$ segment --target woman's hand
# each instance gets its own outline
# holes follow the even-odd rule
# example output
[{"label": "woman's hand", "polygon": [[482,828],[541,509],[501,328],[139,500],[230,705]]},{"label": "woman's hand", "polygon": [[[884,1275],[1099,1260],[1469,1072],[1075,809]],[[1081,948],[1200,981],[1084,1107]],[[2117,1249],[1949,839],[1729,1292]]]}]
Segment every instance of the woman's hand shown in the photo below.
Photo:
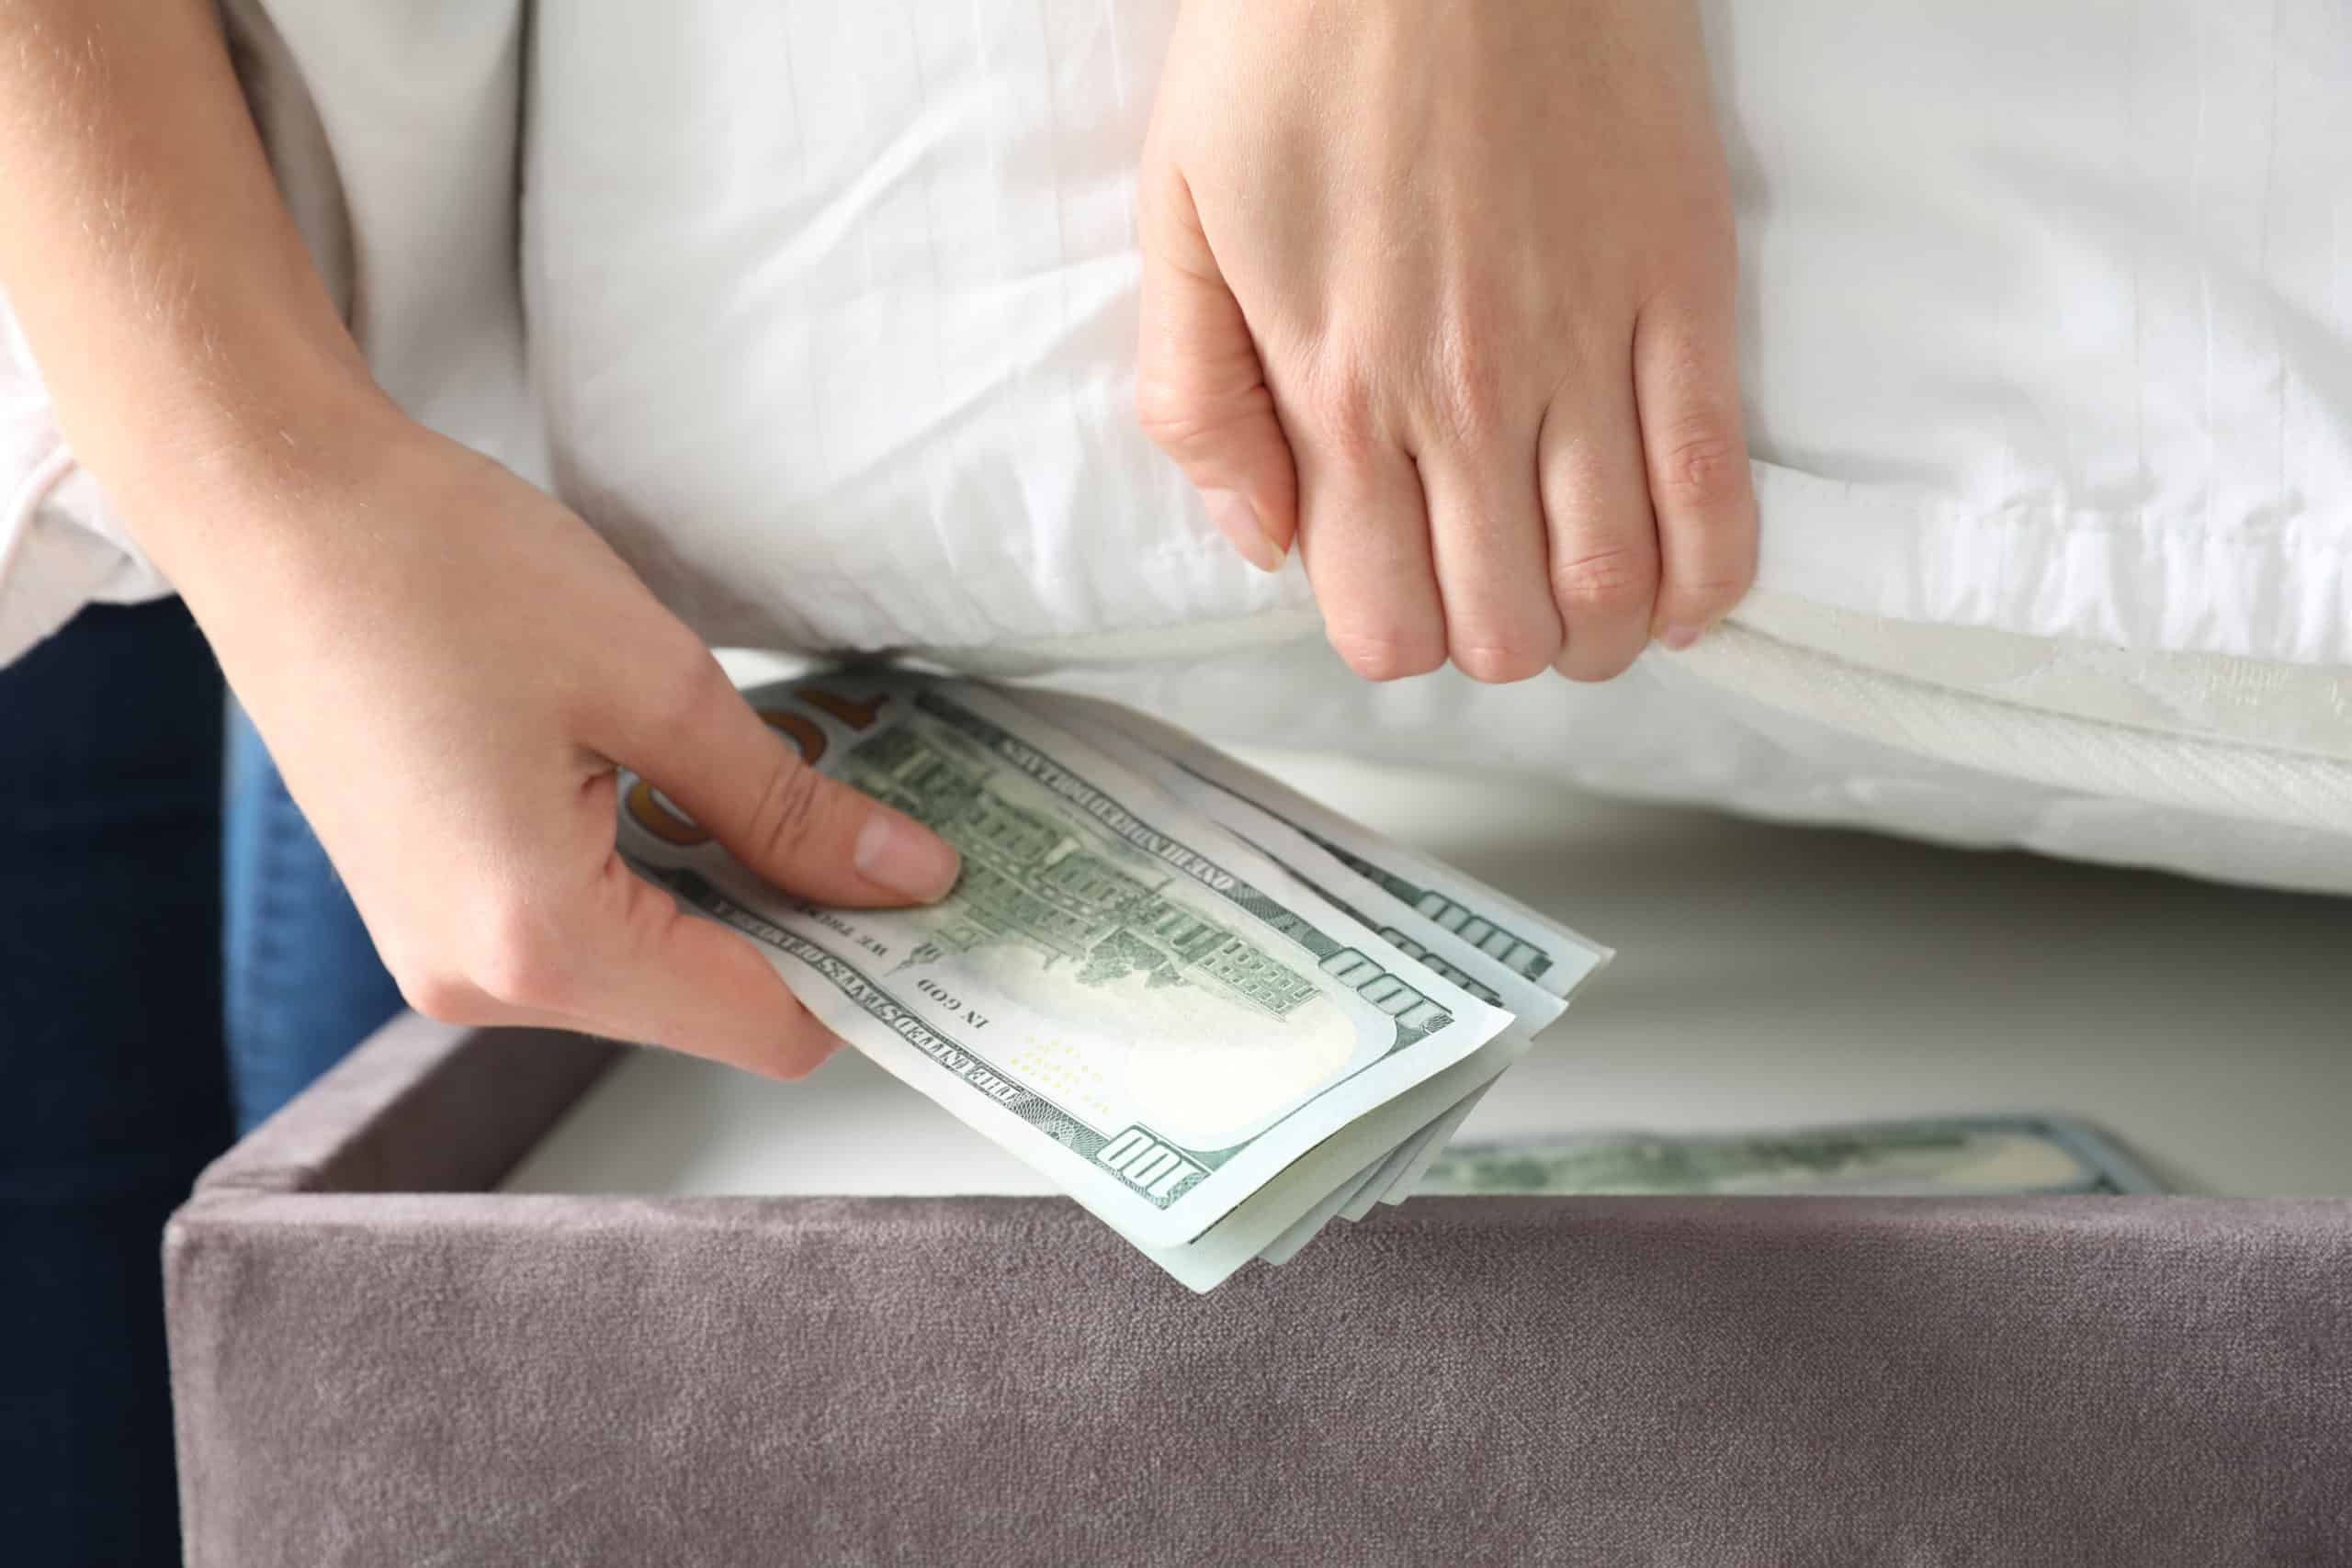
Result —
[{"label": "woman's hand", "polygon": [[[790,745],[758,718],[701,644],[576,515],[489,461],[383,411],[317,432],[273,479],[235,464],[232,483],[189,491],[159,558],[187,597],[412,1005],[438,1019],[470,1024],[540,1024],[671,1045],[780,1077],[808,1071],[837,1044],[744,937],[679,910],[670,895],[636,876],[616,853],[616,763],[645,775],[766,880],[824,902],[865,907],[931,900],[946,891],[958,871],[955,852],[920,824],[803,765]],[[203,535],[243,549],[188,547]]]},{"label": "woman's hand", "polygon": [[754,871],[829,903],[898,904],[938,897],[956,875],[955,852],[921,825],[812,771],[751,711],[708,653],[574,514],[489,461],[414,426],[377,392],[280,204],[234,80],[211,0],[11,0],[0,24],[0,271],[77,455],[196,615],[412,1003],[453,1022],[547,1024],[670,1045],[785,1077],[808,1070],[836,1044],[745,938],[684,914],[616,856],[616,763],[648,776]]},{"label": "woman's hand", "polygon": [[1734,354],[1735,239],[1698,26],[1689,0],[1186,0],[1166,64],[1145,156],[1139,204],[1146,264],[1137,404],[1144,426],[1203,491],[1213,519],[1248,558],[1271,570],[1295,538],[1334,645],[1360,674],[1385,680],[1453,663],[1480,680],[1521,680],[1551,665],[1577,680],[1620,673],[1654,636],[1682,648],[1736,605],[1752,580],[1757,536]]}]

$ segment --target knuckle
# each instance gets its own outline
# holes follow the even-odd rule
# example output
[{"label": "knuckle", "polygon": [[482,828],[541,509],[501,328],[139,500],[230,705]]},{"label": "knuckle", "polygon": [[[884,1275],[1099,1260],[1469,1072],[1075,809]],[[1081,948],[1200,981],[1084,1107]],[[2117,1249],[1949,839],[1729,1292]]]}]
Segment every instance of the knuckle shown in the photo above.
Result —
[{"label": "knuckle", "polygon": [[708,650],[686,635],[673,655],[648,660],[651,672],[643,694],[651,734],[647,737],[650,748],[656,752],[691,752],[697,739],[714,733],[713,726],[725,720],[729,705],[741,700],[726,672]]},{"label": "knuckle", "polygon": [[1202,417],[1202,401],[1181,376],[1143,371],[1136,377],[1136,423],[1143,426],[1143,433],[1164,446],[1179,446],[1195,438],[1206,423]]},{"label": "knuckle", "polygon": [[1135,390],[1134,410],[1137,423],[1147,436],[1164,449],[1175,453],[1191,441],[1200,426],[1193,400],[1181,386],[1165,377],[1139,375]]},{"label": "knuckle", "polygon": [[1371,380],[1354,370],[1326,370],[1310,375],[1306,383],[1302,401],[1305,416],[1317,444],[1343,463],[1355,464],[1370,458],[1379,445],[1378,424]]},{"label": "knuckle", "polygon": [[1736,574],[1710,575],[1681,584],[1673,598],[1690,603],[1699,619],[1713,620],[1727,614],[1742,601],[1753,584],[1754,571],[1752,564]]},{"label": "knuckle", "polygon": [[1451,649],[1452,661],[1465,675],[1483,683],[1510,683],[1532,678],[1548,667],[1552,655],[1530,641],[1514,639],[1497,641],[1455,641]]},{"label": "knuckle", "polygon": [[817,829],[824,781],[823,776],[794,757],[780,755],[762,789],[756,807],[748,827],[750,845],[766,865],[795,864],[808,847]]},{"label": "knuckle", "polygon": [[1577,649],[1572,646],[1571,651],[1561,660],[1556,667],[1561,674],[1577,683],[1600,683],[1611,680],[1623,673],[1632,666],[1640,650],[1632,647],[1613,647],[1600,649]]},{"label": "knuckle", "polygon": [[1441,638],[1417,634],[1384,632],[1369,633],[1334,630],[1327,634],[1333,649],[1357,675],[1368,681],[1385,682],[1430,673],[1444,664],[1446,654]]},{"label": "knuckle", "polygon": [[1747,465],[1744,447],[1728,421],[1713,417],[1690,422],[1668,434],[1661,446],[1652,478],[1661,503],[1668,507],[1711,509],[1729,504],[1738,497]]},{"label": "knuckle", "polygon": [[1204,396],[1183,378],[1161,374],[1139,374],[1135,393],[1135,412],[1139,427],[1151,441],[1171,456],[1181,459],[1224,442],[1232,433],[1273,414],[1272,393],[1261,381],[1239,390],[1215,397]]},{"label": "knuckle", "polygon": [[1569,615],[1615,615],[1646,608],[1655,598],[1658,569],[1652,555],[1623,545],[1595,549],[1562,558],[1554,569],[1554,591],[1558,603]]}]

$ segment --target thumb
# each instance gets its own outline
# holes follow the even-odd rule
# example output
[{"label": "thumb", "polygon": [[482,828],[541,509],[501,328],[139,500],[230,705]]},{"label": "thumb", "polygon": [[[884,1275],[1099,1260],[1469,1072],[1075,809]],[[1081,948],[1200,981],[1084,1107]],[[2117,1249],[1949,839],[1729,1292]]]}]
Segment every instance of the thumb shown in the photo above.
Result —
[{"label": "thumb", "polygon": [[666,716],[662,725],[669,742],[635,749],[648,762],[640,772],[749,868],[777,886],[823,903],[860,908],[929,902],[946,894],[961,869],[956,850],[922,823],[810,767],[785,738],[763,721],[711,660],[708,678],[686,713]]},{"label": "thumb", "polygon": [[1211,520],[1246,558],[1264,571],[1278,570],[1296,534],[1297,485],[1294,459],[1241,306],[1225,282],[1182,176],[1171,168],[1147,181],[1158,190],[1144,200],[1141,321],[1136,405],[1142,429],[1179,466],[1200,492]]},{"label": "thumb", "polygon": [[[820,1063],[841,1043],[795,996],[750,940],[684,911],[611,852],[615,776],[605,769],[581,797],[582,824],[596,824],[606,851],[586,895],[548,901],[567,914],[563,929],[481,991],[481,1000],[455,993],[434,1015],[462,1022],[535,1023],[657,1043],[773,1076],[797,1077]],[[653,785],[746,865],[768,881],[821,902],[852,907],[930,901],[947,892],[960,870],[956,851],[926,827],[808,766],[786,739],[760,719],[708,652],[695,648],[689,679],[655,679],[650,660],[611,688],[621,697],[594,739],[598,755],[628,760]]]}]

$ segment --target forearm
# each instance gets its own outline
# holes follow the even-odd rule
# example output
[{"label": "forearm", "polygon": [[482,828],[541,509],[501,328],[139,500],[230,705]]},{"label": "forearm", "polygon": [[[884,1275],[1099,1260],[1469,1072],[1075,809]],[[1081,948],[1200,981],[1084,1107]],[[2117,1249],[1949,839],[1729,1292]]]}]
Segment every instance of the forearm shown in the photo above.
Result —
[{"label": "forearm", "polygon": [[12,0],[0,13],[0,278],[43,371],[68,439],[158,564],[173,577],[206,553],[207,536],[244,509],[192,505],[193,493],[283,491],[342,421],[383,406],[277,195],[208,0]]}]

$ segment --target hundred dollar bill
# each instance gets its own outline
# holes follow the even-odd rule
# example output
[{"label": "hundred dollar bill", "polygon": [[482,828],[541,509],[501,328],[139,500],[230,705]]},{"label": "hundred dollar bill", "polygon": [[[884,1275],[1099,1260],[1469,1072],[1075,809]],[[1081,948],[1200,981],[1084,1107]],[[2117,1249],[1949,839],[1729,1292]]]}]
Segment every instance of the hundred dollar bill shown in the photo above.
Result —
[{"label": "hundred dollar bill", "polygon": [[[1029,695],[1063,722],[1077,715],[1120,733],[1265,819],[1375,888],[1385,904],[1409,908],[1454,941],[1565,1000],[1613,954],[1611,950],[1443,864],[1398,846],[1187,732],[1132,709],[1072,694],[1037,693]],[[1491,1079],[1446,1110],[1360,1179],[1353,1191],[1331,1211],[1340,1217],[1360,1221],[1379,1202],[1400,1203],[1491,1085]],[[1300,856],[1280,841],[1237,829],[1281,861]],[[1532,1023],[1526,1039],[1550,1019]],[[1311,1233],[1288,1239],[1302,1245]]]},{"label": "hundred dollar bill", "polygon": [[[1238,777],[1263,778],[1193,738],[1104,702],[1058,693],[1022,691],[1013,699],[1098,750],[1271,858],[1292,876],[1402,951],[1490,1005],[1505,1008],[1531,1034],[1559,1017],[1574,989],[1610,958],[1609,950],[1551,922],[1546,928],[1561,939],[1560,961],[1548,966],[1550,984],[1541,985],[1477,945],[1475,935],[1447,927],[1266,806],[1207,777],[1207,770],[1223,764]],[[1401,863],[1414,857],[1359,828],[1374,853]]]},{"label": "hundred dollar bill", "polygon": [[[1568,995],[1611,956],[1608,950],[1552,921],[1544,925],[1562,943],[1562,953],[1546,970],[1556,990],[1541,986],[1476,944],[1485,928],[1446,927],[1391,891],[1403,876],[1422,875],[1416,857],[1350,824],[1369,855],[1399,867],[1397,874],[1379,882],[1291,822],[1206,776],[1213,771],[1261,789],[1278,787],[1192,737],[1112,705],[1061,694],[1026,692],[1017,700],[1078,735],[1271,856],[1289,873],[1390,942],[1515,1018],[1505,1037],[1518,1054],[1566,1007]],[[1361,1220],[1381,1199],[1400,1202],[1419,1172],[1474,1109],[1490,1078],[1363,1173],[1350,1187],[1308,1214],[1265,1255],[1270,1262],[1285,1261],[1331,1216]],[[1484,899],[1499,904],[1499,897],[1483,889]]]},{"label": "hundred dollar bill", "polygon": [[1513,1021],[1300,885],[1265,856],[1083,742],[982,685],[876,671],[832,672],[750,691],[752,705],[815,766],[931,824],[963,852],[964,876],[941,903],[919,909],[845,910],[816,907],[764,885],[734,862],[646,780],[621,778],[623,852],[689,907],[751,934],[815,1015],[879,1064],[1040,1170],[1188,1283],[1214,1282],[1493,1071],[1489,1047]]},{"label": "hundred dollar bill", "polygon": [[2102,1132],[2076,1119],[2053,1115],[1989,1115],[1876,1122],[1793,1130],[1707,1134],[1605,1134],[1448,1148],[1428,1169],[1415,1195],[1533,1194],[1566,1195],[1638,1194],[2042,1195],[2146,1193],[2164,1190],[2144,1167]]},{"label": "hundred dollar bill", "polygon": [[1416,1089],[1365,1114],[1243,1202],[1205,1235],[1180,1248],[1142,1250],[1181,1281],[1196,1290],[1210,1289],[1252,1258],[1283,1256],[1279,1247],[1306,1217],[1329,1202],[1332,1185],[1364,1168],[1368,1154],[1394,1144],[1429,1115],[1429,1106],[1456,1101],[1473,1085],[1490,1080],[1497,1069],[1486,1056],[1496,1046],[1490,1045],[1451,1065]]},{"label": "hundred dollar bill", "polygon": [[1040,692],[1039,696],[1090,715],[1177,765],[1288,825],[1409,908],[1416,909],[1471,947],[1563,998],[1611,955],[1609,949],[1453,868],[1387,840],[1182,729],[1121,705],[1070,694]]}]

